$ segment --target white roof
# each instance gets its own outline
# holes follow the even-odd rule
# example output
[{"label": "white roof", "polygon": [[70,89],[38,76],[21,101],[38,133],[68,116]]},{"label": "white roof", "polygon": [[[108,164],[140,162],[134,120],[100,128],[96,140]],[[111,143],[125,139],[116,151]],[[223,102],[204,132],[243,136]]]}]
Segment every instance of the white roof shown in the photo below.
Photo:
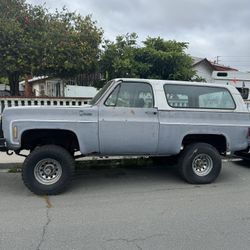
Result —
[{"label": "white roof", "polygon": [[140,82],[149,83],[155,87],[158,88],[165,84],[171,84],[190,85],[205,86],[216,87],[221,87],[225,88],[230,89],[230,91],[234,93],[238,93],[237,89],[234,86],[222,84],[220,83],[215,83],[197,82],[185,81],[167,80],[149,79],[128,78],[127,78],[118,78],[113,80],[118,81],[122,81],[127,82],[125,81],[134,82]]},{"label": "white roof", "polygon": [[[40,80],[46,79],[50,77],[47,76],[36,76],[38,77],[34,77],[30,79],[28,79],[28,82],[31,82],[29,83],[34,82]],[[25,80],[24,80],[20,82],[18,83],[20,84],[24,84],[25,82]]]}]

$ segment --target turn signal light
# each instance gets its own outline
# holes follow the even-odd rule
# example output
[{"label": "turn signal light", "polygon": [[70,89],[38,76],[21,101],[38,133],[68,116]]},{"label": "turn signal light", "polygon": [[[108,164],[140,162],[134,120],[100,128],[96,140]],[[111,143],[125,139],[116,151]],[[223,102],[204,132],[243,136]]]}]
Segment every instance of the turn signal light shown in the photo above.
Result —
[{"label": "turn signal light", "polygon": [[16,139],[17,139],[17,127],[15,125],[12,130],[13,138]]}]

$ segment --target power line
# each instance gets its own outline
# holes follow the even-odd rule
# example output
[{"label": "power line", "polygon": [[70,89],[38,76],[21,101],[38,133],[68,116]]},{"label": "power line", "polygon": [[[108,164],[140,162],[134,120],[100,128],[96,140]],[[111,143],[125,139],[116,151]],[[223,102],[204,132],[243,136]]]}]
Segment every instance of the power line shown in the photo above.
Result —
[{"label": "power line", "polygon": [[246,56],[241,56],[237,55],[239,56],[218,56],[221,57],[246,57],[250,58],[250,54],[249,56],[244,55]]},{"label": "power line", "polygon": [[250,60],[244,60],[246,61],[238,60],[220,60],[220,62],[225,63],[240,63],[241,65],[241,63],[245,64],[249,64],[250,62]]},{"label": "power line", "polygon": [[[229,65],[226,67],[239,67],[250,68],[250,60],[247,58],[250,58],[250,56],[234,56],[230,55],[232,56],[219,56],[213,57],[214,59],[213,58],[214,63],[221,65]],[[227,58],[229,59],[226,59]]]},{"label": "power line", "polygon": [[[250,62],[249,57],[250,59],[250,56],[217,56],[212,58],[216,59],[214,61],[217,63],[219,63],[219,61],[234,62]],[[225,59],[228,58],[230,59]]]}]

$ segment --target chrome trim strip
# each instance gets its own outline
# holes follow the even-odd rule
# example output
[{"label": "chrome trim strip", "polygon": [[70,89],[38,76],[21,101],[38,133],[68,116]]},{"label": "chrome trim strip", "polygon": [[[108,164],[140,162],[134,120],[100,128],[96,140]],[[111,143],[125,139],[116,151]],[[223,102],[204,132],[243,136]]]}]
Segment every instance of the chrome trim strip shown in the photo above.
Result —
[{"label": "chrome trim strip", "polygon": [[236,127],[236,126],[239,127],[244,127],[248,128],[250,126],[246,124],[245,125],[237,124],[223,124],[207,123],[188,123],[178,122],[170,123],[164,122],[160,122],[160,125],[183,125],[200,126],[210,126],[214,127],[218,126],[222,127],[220,126],[227,127],[233,127],[231,126]]}]

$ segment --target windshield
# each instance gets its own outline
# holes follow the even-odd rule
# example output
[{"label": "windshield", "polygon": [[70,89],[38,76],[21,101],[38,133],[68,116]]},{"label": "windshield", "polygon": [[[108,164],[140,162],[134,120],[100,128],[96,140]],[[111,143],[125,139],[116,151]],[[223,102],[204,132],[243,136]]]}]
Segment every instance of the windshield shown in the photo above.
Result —
[{"label": "windshield", "polygon": [[109,87],[113,82],[114,81],[110,81],[106,83],[99,91],[91,101],[90,104],[93,105],[97,103],[102,95],[104,94]]}]

